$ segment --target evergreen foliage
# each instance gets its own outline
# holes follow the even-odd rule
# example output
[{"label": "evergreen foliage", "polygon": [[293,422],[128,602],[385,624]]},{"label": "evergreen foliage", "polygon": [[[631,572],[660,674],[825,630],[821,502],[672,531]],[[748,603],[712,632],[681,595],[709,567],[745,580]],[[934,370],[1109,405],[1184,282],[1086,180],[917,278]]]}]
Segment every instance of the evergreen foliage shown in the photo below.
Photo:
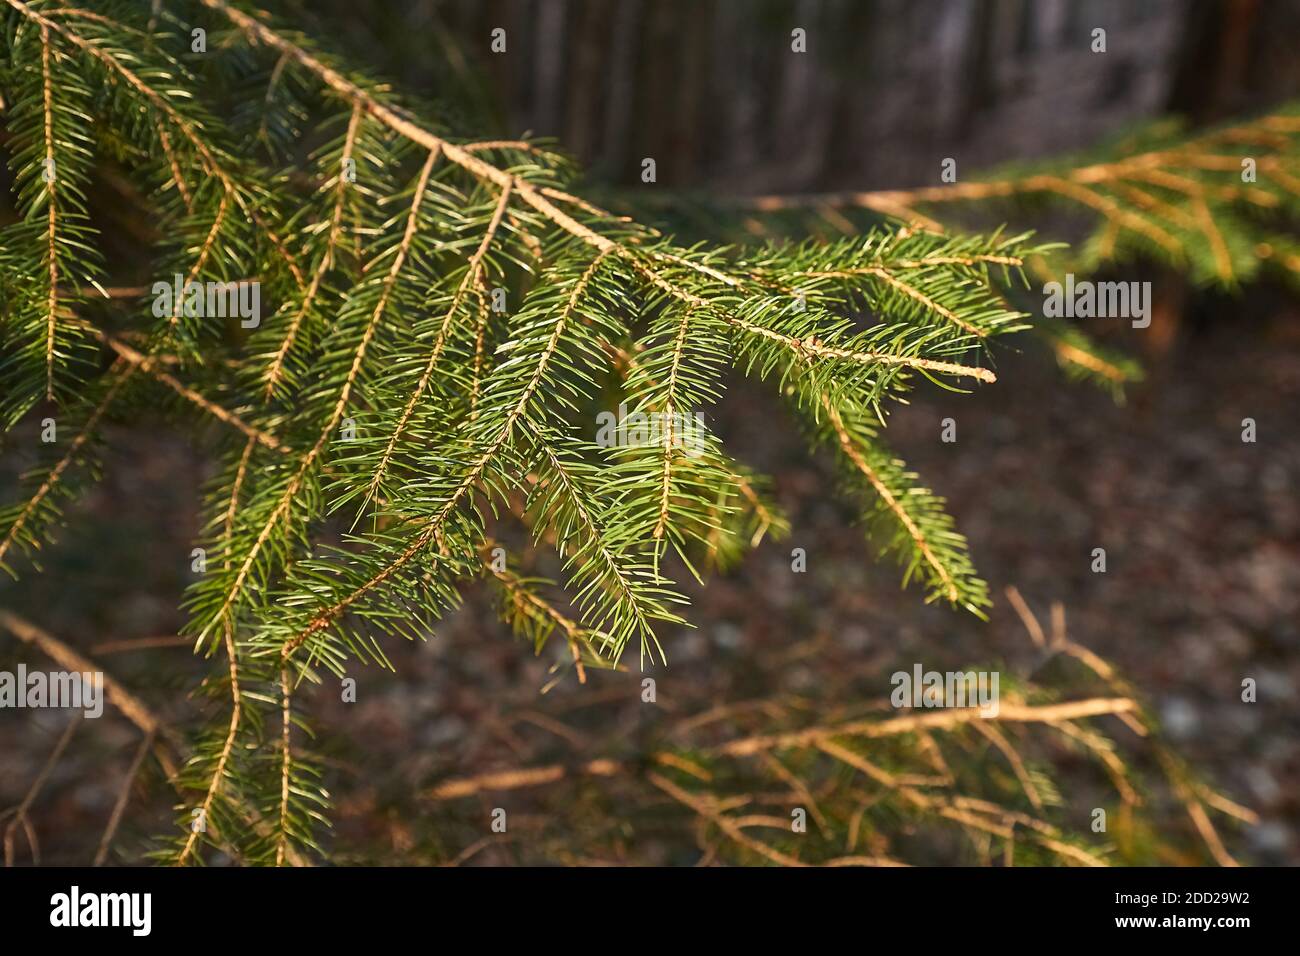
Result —
[{"label": "evergreen foliage", "polygon": [[[917,189],[751,197],[728,203],[701,196],[679,195],[654,203],[657,210],[691,233],[726,238],[738,221],[737,207],[755,214],[743,218],[744,232],[771,235],[837,235],[889,216],[930,230],[969,229],[985,221],[1051,220],[1071,241],[1025,263],[1035,282],[1046,282],[1073,273],[1081,277],[1140,267],[1148,274],[1155,268],[1180,275],[1197,285],[1231,292],[1252,281],[1271,280],[1294,286],[1300,277],[1294,225],[1300,210],[1300,171],[1297,167],[1300,110],[1292,102],[1259,117],[1204,131],[1190,131],[1176,119],[1154,122],[1081,154],[1007,165],[960,181]],[[1124,386],[1142,378],[1138,364],[1118,350],[1098,343],[1072,324],[1041,315],[1035,318],[1033,334],[1048,344],[1069,378],[1089,381],[1122,396]]]},{"label": "evergreen foliage", "polygon": [[[180,773],[179,837],[158,848],[160,860],[195,864],[215,845],[250,863],[282,863],[314,850],[327,803],[294,689],[363,660],[386,665],[385,640],[427,636],[470,580],[486,577],[501,590],[503,617],[538,647],[556,633],[571,645],[576,667],[613,664],[631,645],[644,660],[665,656],[656,632],[683,621],[685,598],[673,578],[729,562],[786,524],[760,478],[732,457],[707,422],[733,372],[767,381],[806,424],[811,441],[838,459],[848,495],[861,499],[871,538],[931,600],[980,613],[990,600],[950,516],[882,440],[890,407],[922,380],[959,391],[995,381],[993,342],[1030,324],[1010,302],[1032,262],[1058,250],[1021,233],[950,233],[896,219],[835,243],[774,241],[760,247],[685,244],[574,195],[575,169],[543,143],[468,141],[307,39],[223,0],[160,5],[114,0],[87,10],[54,0],[5,0],[0,81],[18,221],[1,228],[0,415],[12,440],[20,423],[52,416],[59,435],[17,502],[0,511],[0,566],[17,577],[56,530],[64,506],[94,471],[103,425],[160,406],[192,430],[219,465],[204,495],[204,566],[184,602],[196,651],[217,660],[205,687],[213,713]],[[1159,237],[1169,234],[1195,278],[1229,283],[1253,270],[1256,227],[1239,214],[1237,201],[1295,212],[1297,193],[1274,166],[1268,189],[1213,185],[1214,165],[1203,165],[1191,211],[1171,198],[1193,187],[1145,164],[1145,181],[1045,189],[1107,212],[1107,230],[1082,246],[1085,261],[1174,252]],[[90,211],[98,164],[125,178],[156,230],[146,262],[105,261],[106,227]],[[258,283],[263,316],[253,329],[188,307],[182,296],[160,312],[153,283]],[[488,562],[497,527],[511,520],[563,559],[562,581],[537,580]],[[597,415],[617,405],[656,424],[653,441],[601,442]],[[1263,121],[1269,146],[1297,131],[1290,115]],[[119,280],[145,282],[144,291],[106,288]],[[1280,260],[1294,247],[1270,237]]]}]

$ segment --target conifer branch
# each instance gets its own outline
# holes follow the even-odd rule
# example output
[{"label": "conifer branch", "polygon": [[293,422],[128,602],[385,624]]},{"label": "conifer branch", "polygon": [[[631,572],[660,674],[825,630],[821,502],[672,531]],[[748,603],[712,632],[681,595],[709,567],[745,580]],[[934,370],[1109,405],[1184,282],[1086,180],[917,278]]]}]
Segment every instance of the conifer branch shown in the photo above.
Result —
[{"label": "conifer branch", "polygon": [[268,46],[305,67],[333,90],[361,108],[391,129],[430,151],[439,150],[452,162],[464,168],[477,177],[503,190],[509,187],[528,203],[557,225],[603,252],[613,251],[616,247],[613,242],[584,226],[555,206],[528,182],[481,160],[471,151],[445,140],[398,113],[300,47],[292,43],[268,27],[222,0],[200,0],[204,5],[224,15],[253,42]]},{"label": "conifer branch", "polygon": [[[48,243],[47,247],[48,269],[48,321],[46,343],[46,396],[51,402],[54,398],[53,386],[56,318],[58,307],[58,280],[56,189],[57,175],[51,175],[46,188],[49,194],[47,199]],[[49,29],[45,24],[41,24],[40,30],[44,125],[44,139],[47,168],[52,173],[56,169],[53,142],[54,137],[51,98],[51,57]]]},{"label": "conifer branch", "polygon": [[[310,850],[327,801],[310,748],[304,682],[360,659],[388,665],[382,638],[424,638],[484,572],[483,549],[500,515],[516,514],[534,541],[559,555],[555,605],[533,579],[492,567],[503,619],[538,648],[562,635],[580,682],[589,666],[614,666],[632,639],[654,659],[685,598],[664,573],[674,560],[697,578],[789,528],[763,477],[729,455],[705,415],[726,399],[732,373],[769,381],[834,453],[848,494],[863,501],[871,535],[933,599],[981,614],[988,594],[942,504],[881,440],[888,407],[925,379],[948,388],[993,381],[998,338],[1026,327],[1004,293],[1056,247],[1031,244],[1027,235],[941,233],[890,222],[837,242],[691,247],[574,193],[572,164],[545,146],[522,140],[456,141],[391,92],[293,34],[221,0],[193,3],[234,28],[212,57],[179,60],[155,39],[155,26],[186,28],[179,16],[115,6],[106,14],[36,0],[7,0],[19,97],[11,121],[18,222],[0,230],[0,342],[6,428],[18,423],[42,396],[65,404],[76,436],[55,467],[28,480],[32,496],[0,513],[0,558],[39,550],[102,423],[162,394],[167,415],[214,420],[219,468],[205,495],[203,537],[215,557],[185,596],[195,651],[226,658],[202,687],[217,707],[176,779],[214,835],[176,834],[162,858],[199,864],[209,844],[249,862],[283,864]],[[1233,282],[1253,274],[1225,205],[1288,209],[1300,192],[1276,159],[1297,130],[1264,124],[1203,149],[1099,167],[1052,168],[957,195],[888,194],[864,204],[894,211],[1034,192],[1093,208],[1105,223],[1083,253],[1093,259],[1151,247]],[[257,283],[274,309],[247,334],[177,302],[149,317],[123,308],[111,334],[77,317],[94,290],[107,298],[142,298],[150,288],[105,290],[83,192],[100,142],[126,167],[130,195],[161,223],[152,269],[184,285]],[[695,761],[664,751],[659,788],[739,846],[775,861],[798,858],[784,847],[747,844],[773,818],[716,804],[692,789],[709,776]],[[916,811],[1008,840],[1022,827],[1058,856],[1082,863],[1072,844],[1006,806],[901,798]],[[1132,369],[1067,326],[1043,322],[1043,333],[1070,369],[1118,384]],[[1217,182],[1235,143],[1259,140],[1268,190]],[[1008,760],[1024,801],[1047,804],[1010,736],[966,734]],[[824,763],[846,729],[834,731],[707,755],[733,759],[796,745]],[[1105,749],[1076,723],[1093,712],[1045,711],[1077,746]],[[815,792],[785,758],[760,770],[803,799]],[[1260,258],[1285,268],[1300,255],[1287,237],[1272,233]],[[921,792],[936,771],[891,774],[891,786]],[[887,859],[887,853],[858,856],[855,838],[833,865]],[[591,436],[611,401],[620,408],[615,431]],[[898,735],[960,728],[923,721],[898,724]],[[628,417],[651,421],[650,438],[627,431]],[[41,165],[59,167],[58,185],[38,182]],[[96,337],[114,360],[103,373]],[[234,106],[206,88],[237,91]]]},{"label": "conifer branch", "polygon": [[501,450],[514,435],[516,427],[541,386],[551,359],[581,297],[604,258],[604,254],[594,257],[584,273],[572,287],[566,307],[556,319],[550,331],[550,335],[525,387],[521,391],[498,434],[492,438],[434,515],[421,527],[409,546],[379,572],[329,607],[318,613],[304,628],[285,643],[281,653],[286,660],[313,634],[328,626],[351,606],[382,585],[426,548],[442,529],[461,501],[475,486]]},{"label": "conifer branch", "polygon": [[943,562],[938,559],[923,533],[910,515],[872,467],[855,444],[838,411],[827,396],[823,396],[823,406],[834,429],[841,449],[856,469],[862,473],[888,509],[905,529],[926,562],[933,570],[948,601],[955,603],[959,597],[959,592],[951,574]]},{"label": "conifer branch", "polygon": [[444,316],[427,363],[391,434],[366,492],[365,499],[370,501],[374,497],[386,475],[392,455],[418,404],[424,396],[447,341],[452,323],[467,295],[481,283],[483,260],[495,237],[509,203],[511,187],[508,183],[501,191],[496,206],[478,247],[468,262],[465,273]]},{"label": "conifer branch", "polygon": [[361,338],[354,349],[350,367],[326,424],[311,448],[298,464],[297,470],[262,526],[235,576],[222,597],[220,605],[207,624],[198,631],[198,641],[202,641],[216,621],[225,620],[276,525],[287,516],[295,498],[343,415],[363,364],[366,352],[384,313],[398,275],[406,261],[418,222],[418,213],[438,152],[430,151],[421,169],[414,193],[405,231],[383,284],[379,297]]},{"label": "conifer branch", "polygon": [[895,355],[828,346],[818,341],[816,337],[805,339],[784,335],[776,331],[739,318],[733,318],[732,322],[740,329],[760,337],[780,343],[801,358],[805,360],[824,358],[866,365],[898,366],[949,375],[972,378],[985,383],[994,383],[997,375],[989,369],[904,355]]},{"label": "conifer branch", "polygon": [[0,567],[10,570],[4,563],[5,554],[14,546],[30,550],[39,547],[39,539],[29,533],[27,526],[42,510],[70,467],[75,463],[81,450],[93,437],[96,426],[135,371],[135,367],[123,367],[110,374],[110,384],[61,458],[47,474],[33,493],[11,521],[0,543]]},{"label": "conifer branch", "polygon": [[300,305],[267,371],[263,400],[270,400],[282,376],[286,359],[296,340],[303,322],[313,305],[320,290],[321,283],[333,263],[335,252],[342,230],[342,222],[346,192],[346,181],[343,174],[343,166],[352,161],[362,114],[359,106],[354,106],[349,119],[337,177],[334,186],[334,197],[325,246]]},{"label": "conifer branch", "polygon": [[283,866],[288,848],[289,817],[290,803],[290,784],[292,760],[291,739],[291,687],[288,667],[283,665],[280,668],[280,686],[282,702],[281,725],[281,794],[279,818],[276,839],[276,852],[275,861],[277,866]]},{"label": "conifer branch", "polygon": [[237,415],[208,399],[173,376],[156,367],[166,358],[159,354],[144,355],[120,339],[92,327],[92,332],[122,359],[171,389],[184,399],[225,424],[235,428],[254,441],[268,448],[283,453],[288,453],[289,449],[273,436],[250,425]]},{"label": "conifer branch", "polygon": [[198,814],[201,826],[191,826],[189,834],[176,860],[176,866],[184,865],[192,853],[200,832],[206,830],[213,805],[225,780],[227,769],[239,730],[242,716],[242,699],[240,693],[238,659],[233,637],[233,630],[229,622],[223,622],[225,647],[228,661],[231,704],[229,728],[214,768]]},{"label": "conifer branch", "polygon": [[188,122],[168,100],[166,96],[158,91],[129,69],[115,56],[38,12],[21,0],[5,0],[8,4],[44,29],[52,29],[83,52],[90,56],[133,89],[157,111],[168,119],[196,151],[208,172],[218,180],[229,196],[233,196],[242,211],[263,228],[267,235],[281,252],[300,285],[304,284],[304,278],[279,238],[249,204],[237,187],[232,175],[227,171],[192,123]]}]

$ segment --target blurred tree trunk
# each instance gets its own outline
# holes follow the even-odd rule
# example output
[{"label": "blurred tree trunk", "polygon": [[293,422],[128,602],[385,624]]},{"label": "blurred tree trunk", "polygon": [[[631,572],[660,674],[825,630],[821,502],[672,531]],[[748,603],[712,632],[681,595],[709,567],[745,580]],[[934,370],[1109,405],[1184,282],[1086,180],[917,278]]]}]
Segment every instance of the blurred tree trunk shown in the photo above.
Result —
[{"label": "blurred tree trunk", "polygon": [[[321,5],[358,19],[358,42],[407,83],[457,102],[473,82],[430,38],[431,30],[452,40],[487,88],[473,91],[503,105],[503,135],[531,132],[557,137],[595,172],[614,182],[636,183],[644,156],[656,158],[660,183],[681,187],[752,191],[908,186],[934,182],[943,157],[955,157],[961,171],[1078,148],[1171,108],[1202,121],[1265,107],[1300,90],[1300,61],[1292,48],[1300,29],[1300,0],[779,0],[424,0],[401,13],[378,0],[322,0]],[[497,56],[489,50],[491,30],[507,29],[508,52]],[[807,54],[791,51],[791,30],[807,31]],[[1092,53],[1092,30],[1106,29],[1106,53]]]}]

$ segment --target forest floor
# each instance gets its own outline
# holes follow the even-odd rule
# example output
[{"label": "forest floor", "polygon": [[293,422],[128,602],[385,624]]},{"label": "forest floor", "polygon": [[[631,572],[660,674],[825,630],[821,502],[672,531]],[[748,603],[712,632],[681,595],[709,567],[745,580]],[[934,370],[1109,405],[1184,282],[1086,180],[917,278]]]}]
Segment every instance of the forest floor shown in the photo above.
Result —
[{"label": "forest floor", "polygon": [[[733,454],[773,476],[793,526],[787,542],[766,542],[737,569],[693,591],[696,628],[663,635],[670,666],[656,668],[658,710],[666,721],[718,704],[865,684],[888,696],[887,665],[902,660],[938,665],[1025,659],[1032,647],[1003,590],[1015,585],[1046,624],[1050,604],[1061,602],[1071,637],[1112,661],[1145,696],[1171,745],[1211,784],[1261,815],[1260,826],[1224,830],[1229,849],[1246,863],[1300,863],[1300,334],[1300,314],[1272,305],[1272,318],[1190,327],[1123,406],[1086,385],[1068,386],[1042,354],[1000,354],[998,383],[963,397],[925,388],[890,422],[890,444],[948,503],[996,602],[988,625],[966,614],[923,605],[917,588],[900,589],[895,565],[875,562],[851,508],[836,498],[827,461],[807,456],[791,420],[758,387],[739,387],[718,424]],[[585,686],[570,672],[544,695],[555,653],[536,658],[495,619],[487,594],[473,590],[433,641],[390,648],[397,674],[360,670],[356,705],[320,693],[318,727],[336,801],[335,861],[423,862],[473,850],[469,840],[439,829],[444,810],[412,796],[441,778],[530,765],[556,752],[583,759],[647,733],[635,654],[626,673],[588,672]],[[0,605],[16,610],[94,659],[168,718],[182,723],[192,711],[186,695],[202,670],[183,646],[119,651],[108,642],[175,633],[203,473],[193,451],[172,434],[114,429],[104,479],[75,508],[72,527],[44,559],[58,573],[0,585]],[[139,736],[113,715],[79,732],[31,810],[44,862],[89,862]],[[0,810],[21,801],[63,729],[60,713],[0,713]],[[155,779],[147,797],[137,793],[114,858],[136,860],[145,835],[166,826],[169,800]],[[516,844],[478,853],[474,862],[584,860],[578,849],[528,853]],[[612,858],[625,862],[678,862],[660,840],[626,838]],[[0,667],[45,662],[2,635]],[[791,574],[792,547],[807,549],[808,573]],[[957,420],[957,442],[940,442],[940,421]],[[1241,420],[1257,421],[1257,443],[1241,442]],[[1255,679],[1258,703],[1241,702],[1241,681]],[[1106,550],[1106,573],[1090,570],[1096,547]]]}]

